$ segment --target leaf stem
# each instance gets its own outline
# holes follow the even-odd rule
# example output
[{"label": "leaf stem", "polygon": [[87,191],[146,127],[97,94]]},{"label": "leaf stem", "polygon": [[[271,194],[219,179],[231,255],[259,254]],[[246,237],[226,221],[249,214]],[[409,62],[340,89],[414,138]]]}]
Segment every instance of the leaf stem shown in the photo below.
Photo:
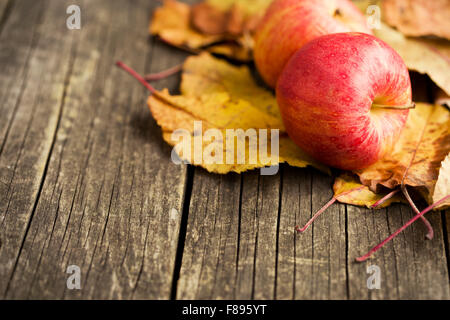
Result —
[{"label": "leaf stem", "polygon": [[302,233],[307,230],[310,225],[330,206],[340,197],[348,194],[361,189],[365,187],[366,186],[361,186],[347,191],[335,196],[333,196],[331,200],[315,213],[311,219],[301,228],[298,226],[295,227],[295,230],[300,233]]},{"label": "leaf stem", "polygon": [[143,78],[147,81],[155,81],[163,79],[181,71],[183,65],[181,64],[175,66],[160,72],[146,75]]},{"label": "leaf stem", "polygon": [[[420,212],[414,203],[410,196],[408,192],[405,184],[401,184],[401,189],[405,197],[409,203],[411,207],[416,214],[420,214]],[[421,216],[421,218],[426,227],[428,231],[426,237],[427,239],[432,240],[434,236],[434,231],[431,225],[431,224],[425,217]]]},{"label": "leaf stem", "polygon": [[134,70],[130,67],[128,66],[124,63],[120,61],[117,61],[115,65],[127,72],[136,79],[152,93],[155,93],[156,90],[149,84],[145,81],[145,79]]},{"label": "leaf stem", "polygon": [[394,190],[389,193],[381,199],[374,203],[371,207],[371,208],[375,208],[377,207],[386,201],[391,198],[400,191],[398,190],[400,189],[395,189],[397,190]]},{"label": "leaf stem", "polygon": [[357,257],[355,261],[362,262],[368,259],[371,255],[377,251],[387,243],[394,238],[414,222],[432,209],[445,201],[449,198],[450,198],[450,195],[445,196],[445,197],[431,205],[418,214],[410,220],[404,225],[384,240],[380,243],[374,247],[366,254],[358,258]]}]

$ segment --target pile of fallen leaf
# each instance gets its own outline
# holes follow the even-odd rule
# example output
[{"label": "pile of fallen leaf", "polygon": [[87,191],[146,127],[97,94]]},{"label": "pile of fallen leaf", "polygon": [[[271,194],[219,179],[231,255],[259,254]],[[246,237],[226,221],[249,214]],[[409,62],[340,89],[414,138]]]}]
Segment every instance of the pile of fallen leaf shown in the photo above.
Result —
[{"label": "pile of fallen leaf", "polygon": [[[172,141],[172,132],[181,128],[190,132],[193,140],[198,133],[193,130],[193,121],[203,121],[202,131],[214,128],[224,131],[228,129],[280,129],[279,161],[298,167],[312,166],[329,174],[330,169],[310,157],[295,145],[286,134],[278,109],[274,93],[259,84],[252,75],[249,65],[237,66],[210,54],[215,54],[243,62],[248,62],[252,60],[253,31],[271,0],[208,0],[192,6],[173,0],[167,0],[154,12],[150,26],[150,32],[169,44],[188,50],[195,54],[187,59],[183,65],[180,95],[172,95],[166,90],[154,92],[148,101],[151,112],[162,130],[164,140],[174,147],[179,141]],[[399,190],[407,185],[431,204],[450,193],[450,112],[443,104],[448,102],[450,91],[450,61],[449,22],[442,17],[449,17],[450,5],[448,1],[404,0],[385,0],[381,1],[354,1],[364,11],[370,4],[378,4],[389,13],[379,29],[373,30],[376,36],[388,43],[401,55],[410,70],[426,74],[440,89],[436,104],[417,103],[416,108],[411,110],[406,126],[394,150],[378,162],[363,170],[341,173],[336,179],[333,187],[336,199],[340,202],[362,206],[382,208],[394,202],[406,202]],[[265,166],[260,162],[256,164],[199,164],[209,171],[222,174],[230,172],[240,172]],[[442,209],[450,206],[449,198],[434,209]],[[177,150],[179,157],[192,163],[192,159]],[[249,143],[247,149],[258,147]],[[224,153],[235,151],[224,148]],[[420,23],[426,19],[432,23]],[[211,142],[223,144],[223,140]],[[212,143],[204,143],[203,148]]]}]

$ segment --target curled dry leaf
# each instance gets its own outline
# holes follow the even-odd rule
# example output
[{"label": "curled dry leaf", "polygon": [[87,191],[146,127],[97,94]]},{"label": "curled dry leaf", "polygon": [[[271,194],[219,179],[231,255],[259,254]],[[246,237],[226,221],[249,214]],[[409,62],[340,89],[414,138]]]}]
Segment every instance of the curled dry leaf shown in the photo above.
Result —
[{"label": "curled dry leaf", "polygon": [[[184,66],[181,87],[181,95],[175,96],[170,95],[166,90],[154,93],[148,100],[149,107],[158,124],[162,128],[164,140],[172,146],[177,146],[176,150],[180,158],[196,165],[200,165],[209,171],[217,173],[240,172],[266,166],[271,158],[271,135],[267,137],[268,152],[266,157],[261,157],[257,148],[263,137],[258,129],[279,129],[279,162],[272,159],[270,165],[286,162],[293,166],[304,167],[309,165],[325,172],[330,172],[327,167],[317,162],[299,149],[287,136],[278,110],[275,98],[271,92],[258,86],[254,81],[247,67],[239,67],[233,66],[206,53],[197,56],[193,56],[187,59]],[[257,136],[257,140],[249,139],[242,135],[236,137],[238,143],[234,143],[234,137],[227,136],[227,129],[255,129]],[[194,147],[196,141],[200,141],[203,158],[198,161],[194,158]],[[180,144],[179,136],[175,135],[181,128],[190,134],[184,146]],[[234,160],[234,164],[218,163],[208,163],[205,159],[217,159],[216,155],[226,163],[227,156]],[[210,140],[206,138],[205,134],[208,129],[215,129],[216,135]],[[242,142],[246,147],[245,154],[240,153],[242,149],[236,147]],[[249,161],[250,154],[259,154],[255,162]],[[240,156],[244,156],[245,160],[243,164],[236,163]],[[201,126],[194,127],[194,121],[201,121]]]},{"label": "curled dry leaf", "polygon": [[[403,177],[407,171],[404,181],[405,185],[415,187],[424,197],[430,204],[434,202],[434,191],[438,178],[442,174],[444,181],[449,172],[442,171],[441,164],[450,151],[450,113],[448,109],[442,106],[418,103],[415,108],[410,111],[406,125],[397,143],[392,151],[376,163],[363,170],[355,171],[363,184],[368,186],[373,191],[379,191],[381,185],[391,190],[401,185]],[[443,208],[442,204],[439,208]]]},{"label": "curled dry leaf", "polygon": [[191,7],[191,16],[192,26],[201,32],[205,34],[238,36],[243,34],[246,29],[246,25],[243,13],[236,5],[232,6],[228,11],[223,11],[206,2],[202,2]]},{"label": "curled dry leaf", "polygon": [[191,18],[192,26],[200,32],[205,34],[218,35],[227,33],[228,16],[226,12],[222,11],[207,3],[201,2],[191,7]]},{"label": "curled dry leaf", "polygon": [[395,27],[404,34],[410,36],[425,36],[432,35],[448,39],[450,40],[450,1],[446,0],[383,0],[381,4],[382,6],[383,19],[390,25]]},{"label": "curled dry leaf", "polygon": [[[405,62],[409,69],[428,75],[433,81],[450,96],[450,41],[443,39],[433,39],[408,37],[388,25],[388,24],[381,22],[380,29],[373,29],[374,35],[386,42],[398,52]],[[353,0],[356,6],[366,14],[369,5],[376,5],[380,6],[380,0]],[[381,18],[385,19],[387,14],[386,10],[381,10]],[[417,22],[424,25],[429,24],[429,21],[423,21],[421,20]],[[409,6],[416,6],[418,1],[414,0]],[[447,17],[445,23],[449,22]],[[431,3],[435,1],[425,1]]]},{"label": "curled dry leaf", "polygon": [[441,89],[436,87],[434,91],[435,103],[441,105],[445,105],[448,107],[450,107],[450,96],[447,94]]},{"label": "curled dry leaf", "polygon": [[150,34],[159,36],[164,41],[174,46],[190,50],[204,50],[223,55],[241,61],[249,61],[253,58],[251,52],[253,44],[250,34],[256,27],[261,15],[270,1],[266,0],[244,1],[231,0],[225,1],[215,1],[211,0],[191,6],[174,0],[165,0],[162,7],[157,8],[154,12],[150,26]]},{"label": "curled dry leaf", "polygon": [[414,70],[429,76],[433,81],[448,94],[450,94],[450,42],[443,40],[413,38],[405,37],[404,35],[383,23],[381,23],[381,29],[374,30],[374,35],[383,40],[396,50],[403,59],[410,70]]},{"label": "curled dry leaf", "polygon": [[[390,192],[382,192],[376,193],[372,191],[366,185],[362,189],[337,197],[338,202],[360,206],[365,206],[370,208],[378,202],[379,202]],[[346,192],[357,188],[363,186],[359,180],[358,177],[351,173],[345,172],[336,178],[333,187],[335,197],[342,194]],[[395,194],[390,198],[384,201],[378,206],[375,208],[382,208],[386,207],[395,202],[400,202],[407,203],[401,194]]]},{"label": "curled dry leaf", "polygon": [[190,18],[191,9],[189,5],[173,0],[164,0],[163,6],[156,9],[153,13],[149,30],[152,35],[158,35],[162,40],[167,42],[172,45],[179,47],[184,47],[192,49],[198,49],[216,42],[222,38],[216,35],[206,35],[197,31],[191,27]]}]

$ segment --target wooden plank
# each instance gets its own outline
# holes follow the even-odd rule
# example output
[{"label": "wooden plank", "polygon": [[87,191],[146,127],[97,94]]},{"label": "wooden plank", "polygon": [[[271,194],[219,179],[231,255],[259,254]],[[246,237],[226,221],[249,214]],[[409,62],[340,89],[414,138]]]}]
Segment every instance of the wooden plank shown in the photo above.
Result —
[{"label": "wooden plank", "polygon": [[[425,231],[423,225],[419,223],[415,223],[376,253],[372,259],[364,263],[355,263],[354,259],[363,254],[372,247],[400,227],[414,216],[413,211],[405,205],[395,205],[386,209],[374,211],[350,206],[348,208],[349,262],[349,290],[351,299],[449,299],[448,273],[445,252],[441,218],[439,213],[433,213],[427,216],[434,228],[435,236],[433,240],[425,240]],[[375,265],[379,267],[381,272],[381,289],[368,290],[366,282],[368,277],[366,270],[369,265]]]},{"label": "wooden plank", "polygon": [[[0,154],[0,296],[4,296],[15,268],[16,263],[39,190],[59,119],[62,103],[64,99],[65,81],[70,73],[70,69],[75,33],[69,33],[65,26],[65,1],[60,1],[49,6],[49,1],[34,1],[16,0],[9,17],[4,24],[0,38],[1,47],[0,54],[0,63],[2,71],[0,78]],[[59,22],[65,29],[54,27]]]},{"label": "wooden plank", "polygon": [[333,178],[311,169],[302,169],[287,167],[283,174],[283,187],[280,220],[277,279],[277,299],[347,299],[346,268],[346,228],[345,205],[339,204],[334,204],[302,234],[295,234],[294,229],[295,225],[303,226],[315,212],[330,200],[333,195],[331,187],[333,182]]},{"label": "wooden plank", "polygon": [[1,19],[0,24],[0,49],[0,59],[2,67],[0,79],[0,111],[2,115],[0,118],[0,154],[4,147],[6,137],[12,125],[14,116],[17,111],[24,88],[28,79],[28,74],[30,57],[35,49],[38,37],[37,31],[38,31],[45,1],[38,3],[27,4],[22,1],[17,2],[14,11],[9,1],[2,1],[0,5],[0,15]]},{"label": "wooden plank", "polygon": [[[371,210],[352,206],[348,206],[348,258],[349,280],[349,298],[354,299],[450,299],[448,269],[445,248],[442,219],[440,214],[432,212],[426,215],[436,232],[433,241],[425,240],[425,228],[420,221],[416,222],[375,254],[373,258],[364,263],[357,263],[353,260],[384,239],[414,216],[412,209],[405,205],[394,205],[385,209],[379,210]],[[413,72],[412,76],[414,101],[430,101],[430,97],[427,91],[427,77]],[[381,288],[371,290],[367,289],[367,279],[370,275],[366,270],[369,265],[377,265],[381,271]]]},{"label": "wooden plank", "polygon": [[194,178],[184,250],[177,295],[177,299],[261,299],[274,297],[278,208],[280,175],[270,176],[260,176],[258,170],[242,174],[242,180],[235,174],[221,176],[208,174],[201,169],[196,169]]},{"label": "wooden plank", "polygon": [[[312,170],[286,167],[282,174],[283,179],[280,190],[280,173],[274,176],[259,176],[259,170],[242,174],[242,187],[239,179],[234,177],[210,175],[202,170],[196,170],[192,195],[177,298],[188,299],[343,299],[347,297],[346,284],[346,260],[345,205],[337,205],[330,208],[326,216],[316,222],[314,226],[303,235],[295,235],[294,226],[308,220],[312,212],[317,210],[332,197],[331,178]],[[239,189],[241,189],[241,207],[239,212]],[[280,218],[278,219],[280,192],[281,196]]]},{"label": "wooden plank", "polygon": [[449,273],[449,283],[450,281],[450,210],[448,209],[444,212],[442,212],[442,217],[444,228],[444,232],[445,246],[447,261],[447,269]]},{"label": "wooden plank", "polygon": [[[277,238],[279,208],[281,180],[281,172],[279,171],[276,175],[270,176],[261,176],[259,170],[248,174],[244,179],[242,194],[241,225],[241,236],[239,246],[239,272],[237,280],[237,299],[274,299],[275,295]],[[252,278],[249,277],[252,272]]]},{"label": "wooden plank", "polygon": [[0,34],[9,17],[13,3],[14,0],[0,0]]},{"label": "wooden plank", "polygon": [[[68,82],[64,108],[40,198],[7,293],[7,298],[84,298],[117,299],[140,298],[169,299],[181,217],[182,202],[185,186],[186,168],[172,163],[170,159],[170,148],[162,141],[160,130],[151,118],[146,103],[148,93],[136,81],[114,66],[115,59],[122,59],[138,70],[156,71],[179,62],[185,55],[164,45],[154,48],[148,43],[147,28],[149,16],[154,3],[144,0],[130,2],[122,1],[99,0],[81,5],[86,23],[82,28],[72,74]],[[81,271],[81,290],[68,290],[66,268],[70,265],[78,265]],[[172,90],[179,80],[175,77],[165,83]]]},{"label": "wooden plank", "polygon": [[190,205],[187,228],[180,275],[178,282],[177,299],[231,299],[234,295],[238,241],[239,222],[240,176],[236,174],[222,175],[223,176],[210,174],[203,170],[199,169],[194,172],[194,180]]}]

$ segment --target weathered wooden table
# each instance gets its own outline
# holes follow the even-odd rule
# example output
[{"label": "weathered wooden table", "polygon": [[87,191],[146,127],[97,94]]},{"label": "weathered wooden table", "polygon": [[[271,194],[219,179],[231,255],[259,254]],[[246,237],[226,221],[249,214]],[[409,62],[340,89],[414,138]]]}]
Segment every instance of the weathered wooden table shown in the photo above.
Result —
[{"label": "weathered wooden table", "polygon": [[[295,235],[294,226],[303,223],[332,196],[332,178],[311,169],[299,169],[283,165],[276,176],[260,176],[258,171],[241,174],[216,175],[199,168],[173,164],[170,159],[171,148],[163,142],[160,130],[151,117],[146,105],[147,92],[133,79],[114,66],[115,60],[123,60],[142,73],[159,71],[180,63],[188,55],[147,36],[147,27],[152,9],[160,3],[155,0],[37,0],[0,0],[0,297],[5,298],[196,299],[390,299],[429,298],[446,299],[450,298],[448,269],[450,212],[427,215],[435,229],[435,239],[424,241],[425,231],[421,223],[416,223],[375,255],[370,261],[360,264],[353,261],[414,215],[409,207],[400,204],[376,211],[339,204],[334,205],[303,235]],[[79,4],[82,13],[81,30],[68,30],[66,9],[69,4]],[[368,265],[378,265],[381,271],[381,289],[369,290],[366,286]],[[430,100],[426,77],[415,75],[415,100]],[[81,289],[69,290],[66,284],[70,264],[80,267]],[[173,92],[178,91],[179,75],[154,83],[158,89],[167,87]]]}]

